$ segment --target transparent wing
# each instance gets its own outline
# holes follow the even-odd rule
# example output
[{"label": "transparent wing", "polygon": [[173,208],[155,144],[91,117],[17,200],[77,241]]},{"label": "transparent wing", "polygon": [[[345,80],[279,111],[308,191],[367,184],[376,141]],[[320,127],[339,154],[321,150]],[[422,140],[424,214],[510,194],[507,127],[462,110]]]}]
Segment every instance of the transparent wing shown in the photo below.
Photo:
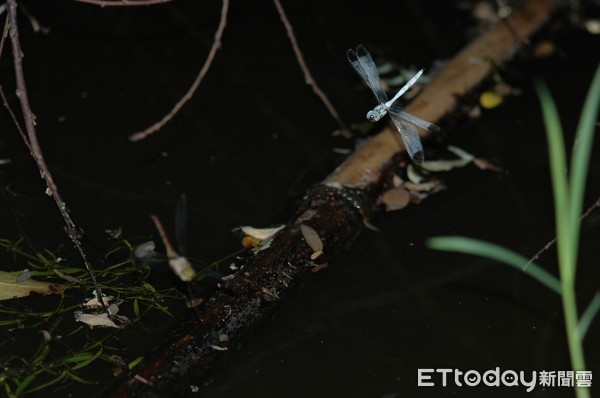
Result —
[{"label": "transparent wing", "polygon": [[390,116],[397,128],[404,143],[405,148],[411,159],[417,164],[422,164],[424,160],[424,155],[417,128],[412,124],[395,114],[390,112]]},{"label": "transparent wing", "polygon": [[387,102],[388,98],[380,83],[380,78],[375,64],[371,56],[364,46],[359,45],[355,51],[350,48],[347,52],[347,57],[352,66],[370,88],[374,94],[379,104]]},{"label": "transparent wing", "polygon": [[426,121],[407,112],[406,112],[397,106],[393,106],[389,108],[388,112],[392,115],[392,114],[399,118],[424,129],[431,132],[435,132],[440,130],[439,126],[432,123]]}]

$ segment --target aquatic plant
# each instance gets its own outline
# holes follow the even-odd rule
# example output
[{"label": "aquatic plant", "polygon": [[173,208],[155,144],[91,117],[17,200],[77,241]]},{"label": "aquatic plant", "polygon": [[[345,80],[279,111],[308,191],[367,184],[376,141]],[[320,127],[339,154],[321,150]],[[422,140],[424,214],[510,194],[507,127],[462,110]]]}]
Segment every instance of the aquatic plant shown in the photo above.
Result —
[{"label": "aquatic plant", "polygon": [[[90,276],[85,269],[72,266],[49,250],[34,252],[25,247],[23,239],[16,240],[0,239],[0,245],[19,265],[24,264],[35,279],[47,283],[60,281],[65,288],[50,296],[31,295],[30,297],[0,301],[0,329],[2,353],[0,357],[0,385],[6,397],[16,397],[50,389],[62,389],[74,383],[97,384],[96,376],[105,372],[117,373],[131,368],[142,359],[139,349],[127,348],[123,351],[122,342],[127,340],[127,336],[139,336],[140,331],[148,329],[143,323],[149,313],[161,313],[171,317],[170,309],[175,305],[183,305],[185,296],[170,284],[165,287],[159,286],[150,279],[153,265],[150,261],[141,261],[134,256],[136,245],[125,239],[119,240],[110,248],[105,256],[106,267],[97,271],[102,289],[114,296],[114,301],[109,301],[108,296],[103,296],[112,318],[117,320],[118,328],[99,328],[93,325],[103,325],[97,321],[87,322],[80,316],[108,316],[102,311],[97,295],[84,304],[80,299],[95,289]],[[115,315],[121,304],[121,314]],[[94,363],[93,371],[87,368]],[[124,329],[119,327],[125,324],[129,326]]]},{"label": "aquatic plant", "polygon": [[[580,231],[580,225],[586,180],[600,101],[600,65],[596,72],[585,101],[577,129],[571,159],[571,166],[568,174],[563,133],[557,109],[547,85],[539,80],[534,84],[540,100],[548,143],[555,210],[556,236],[559,270],[559,279],[524,257],[510,250],[494,244],[461,236],[443,236],[431,238],[427,241],[428,246],[433,249],[459,252],[487,257],[505,263],[525,272],[557,293],[561,295],[567,339],[572,367],[574,371],[582,371],[586,368],[582,345],[588,327],[600,309],[600,293],[599,291],[579,318],[576,301],[575,287]],[[577,398],[588,398],[590,394],[589,389],[574,386]]]}]

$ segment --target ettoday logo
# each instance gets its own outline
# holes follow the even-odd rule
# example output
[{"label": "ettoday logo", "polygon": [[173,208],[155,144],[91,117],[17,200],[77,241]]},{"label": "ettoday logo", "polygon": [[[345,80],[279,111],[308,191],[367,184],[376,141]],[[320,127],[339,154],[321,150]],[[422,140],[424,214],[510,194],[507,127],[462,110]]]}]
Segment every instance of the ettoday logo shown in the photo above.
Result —
[{"label": "ettoday logo", "polygon": [[477,386],[482,384],[491,387],[498,387],[502,386],[509,387],[524,387],[527,392],[531,392],[536,386],[544,387],[577,387],[590,388],[592,385],[592,371],[549,371],[543,370],[538,372],[534,371],[530,372],[507,370],[501,371],[499,367],[482,372],[474,370],[469,370],[465,372],[457,369],[418,369],[417,380],[418,386],[427,387],[439,386],[446,387],[450,382],[459,387],[467,386],[472,387]]},{"label": "ettoday logo", "polygon": [[448,385],[449,380],[453,381],[455,385],[460,387],[465,386],[473,387],[482,384],[491,387],[496,387],[505,386],[509,387],[524,386],[527,392],[533,391],[537,383],[537,371],[532,371],[528,376],[524,371],[516,372],[512,370],[501,371],[499,367],[494,368],[496,369],[488,370],[483,373],[473,370],[469,370],[465,372],[457,369],[418,369],[418,386],[429,387],[440,385],[444,387]]}]

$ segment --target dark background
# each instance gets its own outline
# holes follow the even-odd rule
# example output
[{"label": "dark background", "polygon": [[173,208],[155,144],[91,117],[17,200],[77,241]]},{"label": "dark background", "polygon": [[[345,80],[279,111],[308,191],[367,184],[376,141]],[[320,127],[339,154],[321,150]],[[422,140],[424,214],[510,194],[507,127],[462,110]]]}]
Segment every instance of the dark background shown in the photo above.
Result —
[{"label": "dark background", "polygon": [[[294,200],[309,186],[321,180],[344,158],[332,151],[333,146],[351,148],[355,143],[330,135],[338,127],[303,78],[273,3],[268,1],[233,1],[219,53],[198,92],[170,124],[141,143],[133,144],[126,137],[160,119],[189,87],[207,56],[218,23],[221,2],[181,0],[154,7],[101,8],[69,1],[24,1],[28,11],[50,30],[48,34],[35,34],[21,13],[20,28],[27,85],[44,154],[76,223],[87,232],[89,249],[98,256],[108,244],[104,230],[122,226],[126,236],[151,236],[154,232],[148,214],[159,214],[169,230],[176,202],[182,191],[188,195],[189,253],[208,262],[239,249],[229,230],[238,225],[262,226],[285,221]],[[476,119],[461,118],[446,124],[440,137],[479,156],[502,163],[505,173],[484,172],[472,166],[443,175],[448,190],[403,211],[378,215],[373,221],[383,232],[365,231],[350,250],[338,256],[232,359],[198,395],[209,397],[380,397],[390,393],[402,396],[571,396],[564,387],[525,393],[523,388],[417,388],[417,368],[544,370],[570,369],[559,297],[533,280],[509,268],[475,257],[430,251],[423,245],[428,236],[464,234],[504,245],[529,257],[554,237],[553,208],[544,130],[532,80],[540,76],[550,85],[570,141],[598,59],[599,38],[566,23],[563,13],[537,37],[555,42],[559,50],[550,58],[534,59],[527,48],[505,70],[506,78],[524,92]],[[389,59],[405,65],[429,68],[434,61],[451,57],[476,34],[476,23],[457,1],[319,1],[283,2],[312,74],[348,124],[361,122],[374,101],[346,60],[345,51],[362,42],[378,60]],[[39,247],[69,247],[60,219],[35,166],[4,111],[0,115],[0,156],[13,162],[0,168],[0,177],[4,190],[1,235],[13,238],[24,232]],[[579,308],[584,309],[598,287],[598,254],[595,248],[600,220],[597,210],[584,221],[578,278]],[[599,322],[593,323],[584,346],[589,370],[600,371]],[[598,139],[590,168],[586,207],[599,196]],[[8,46],[0,62],[2,84],[17,108]],[[539,260],[543,267],[556,272],[555,252],[551,249]],[[73,395],[95,390],[96,386],[74,386]],[[161,337],[159,332],[142,344],[151,348]],[[104,384],[112,378],[111,372],[99,373]],[[598,9],[587,5],[586,16],[594,16]],[[18,214],[20,229],[10,214]],[[432,156],[441,144],[432,144]]]}]

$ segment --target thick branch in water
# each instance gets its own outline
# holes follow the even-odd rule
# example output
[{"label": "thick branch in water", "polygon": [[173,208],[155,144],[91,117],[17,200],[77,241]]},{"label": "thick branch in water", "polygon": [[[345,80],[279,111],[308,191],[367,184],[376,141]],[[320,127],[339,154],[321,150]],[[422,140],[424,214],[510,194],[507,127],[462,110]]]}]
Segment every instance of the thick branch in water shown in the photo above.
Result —
[{"label": "thick branch in water", "polygon": [[[349,244],[362,231],[364,219],[370,216],[375,206],[375,199],[381,192],[383,179],[393,166],[392,158],[403,149],[401,140],[392,128],[388,128],[365,144],[322,183],[309,191],[303,198],[296,214],[283,230],[276,235],[268,248],[246,257],[232,280],[210,298],[141,363],[102,395],[118,397],[187,396],[191,384],[200,386],[209,374],[227,359],[231,350],[236,350],[255,329],[269,319],[294,292],[308,280],[313,270],[318,269],[310,258],[315,254],[303,237],[299,227],[304,224],[315,230],[324,245],[324,255],[316,260],[321,264]],[[511,23],[500,23],[459,53],[406,110],[436,124],[457,106],[457,98],[474,89],[491,71],[490,59],[499,62],[509,59],[524,39],[537,30],[548,17],[554,5],[553,0],[532,0],[525,3],[524,7],[511,16]]]}]

